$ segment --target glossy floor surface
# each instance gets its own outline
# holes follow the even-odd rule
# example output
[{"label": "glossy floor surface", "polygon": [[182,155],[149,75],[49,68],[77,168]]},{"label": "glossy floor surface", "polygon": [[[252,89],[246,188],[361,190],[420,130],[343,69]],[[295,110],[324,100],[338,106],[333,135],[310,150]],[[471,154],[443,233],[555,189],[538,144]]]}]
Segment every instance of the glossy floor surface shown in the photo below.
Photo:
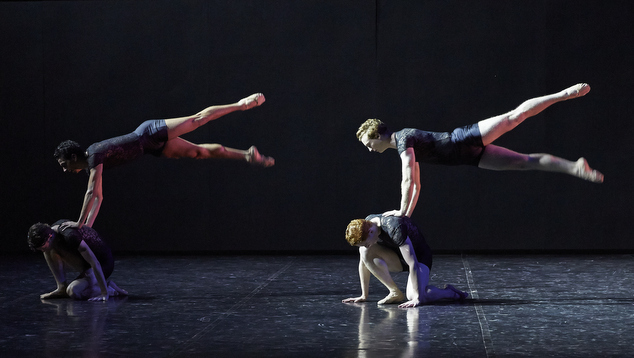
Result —
[{"label": "glossy floor surface", "polygon": [[[0,356],[6,357],[634,357],[634,257],[630,255],[540,255],[518,256],[488,255],[435,255],[431,283],[438,286],[450,283],[472,294],[465,303],[440,303],[402,310],[394,305],[379,306],[375,303],[387,293],[376,279],[372,279],[370,303],[344,304],[340,300],[360,294],[356,256],[126,256],[118,258],[112,279],[121,287],[129,291],[129,297],[112,299],[105,304],[64,299],[41,301],[38,295],[56,288],[41,254],[0,257]],[[401,273],[394,277],[403,289],[408,275]]]}]

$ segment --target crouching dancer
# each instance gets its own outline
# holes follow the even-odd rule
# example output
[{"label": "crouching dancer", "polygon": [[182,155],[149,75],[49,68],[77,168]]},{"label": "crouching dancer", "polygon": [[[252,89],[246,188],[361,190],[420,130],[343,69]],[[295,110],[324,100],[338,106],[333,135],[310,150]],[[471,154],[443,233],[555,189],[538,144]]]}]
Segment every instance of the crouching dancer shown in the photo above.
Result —
[{"label": "crouching dancer", "polygon": [[[127,295],[126,291],[119,288],[113,281],[106,281],[113,271],[114,267],[114,260],[110,249],[103,241],[95,230],[87,226],[81,228],[67,227],[59,227],[70,220],[59,220],[51,226],[43,223],[34,224],[30,227],[28,235],[28,244],[32,250],[42,251],[57,284],[57,289],[49,293],[43,294],[39,298],[45,299],[71,297],[78,300],[101,301],[107,301],[110,296]],[[64,269],[65,265],[80,272],[79,276],[67,284]]]},{"label": "crouching dancer", "polygon": [[[384,299],[380,300],[378,304],[402,303],[407,297],[407,301],[398,306],[402,308],[414,307],[444,299],[453,300],[464,300],[468,294],[449,285],[442,289],[429,285],[429,276],[432,263],[432,252],[418,228],[408,217],[390,216],[383,216],[379,214],[374,214],[362,219],[358,219],[351,221],[346,230],[346,240],[353,246],[359,246],[360,262],[358,267],[362,292],[361,296],[342,300],[343,303],[363,302],[368,299],[370,274],[374,275],[380,282],[388,288],[389,293]],[[407,283],[406,296],[399,289],[391,277],[390,272],[399,272],[408,270],[409,274]]]}]

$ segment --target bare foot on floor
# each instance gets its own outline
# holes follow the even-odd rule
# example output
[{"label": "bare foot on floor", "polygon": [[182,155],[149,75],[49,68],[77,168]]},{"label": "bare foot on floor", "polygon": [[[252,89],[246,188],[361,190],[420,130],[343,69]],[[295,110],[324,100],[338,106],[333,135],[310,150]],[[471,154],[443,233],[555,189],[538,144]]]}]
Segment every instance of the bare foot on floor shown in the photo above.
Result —
[{"label": "bare foot on floor", "polygon": [[468,296],[469,295],[467,292],[461,291],[457,289],[453,286],[449,284],[448,284],[444,287],[454,292],[456,295],[456,299],[460,301],[464,301]]},{"label": "bare foot on floor", "polygon": [[383,299],[379,301],[378,300],[378,304],[388,304],[399,303],[405,300],[405,297],[403,293],[399,290],[398,290],[394,292],[391,292]]},{"label": "bare foot on floor", "polygon": [[128,292],[118,287],[113,281],[109,281],[108,284],[108,288],[107,286],[109,296],[127,296]]}]

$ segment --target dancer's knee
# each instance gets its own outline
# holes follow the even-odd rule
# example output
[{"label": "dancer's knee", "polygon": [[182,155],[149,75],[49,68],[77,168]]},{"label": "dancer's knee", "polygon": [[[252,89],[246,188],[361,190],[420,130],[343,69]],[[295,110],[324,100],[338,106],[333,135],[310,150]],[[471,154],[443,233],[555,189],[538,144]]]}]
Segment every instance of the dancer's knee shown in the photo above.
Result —
[{"label": "dancer's knee", "polygon": [[524,121],[528,116],[527,112],[520,106],[514,110],[509,113],[507,121],[506,121],[508,126],[511,126],[511,130],[513,128]]},{"label": "dancer's knee", "polygon": [[214,144],[206,144],[204,145],[199,145],[187,151],[186,157],[194,159],[204,159],[216,157],[222,157],[223,153],[227,151],[225,149],[222,145]]},{"label": "dancer's knee", "polygon": [[204,147],[211,153],[217,155],[221,155],[225,153],[226,152],[226,148],[223,145],[219,144],[208,144]]},{"label": "dancer's knee", "polygon": [[492,145],[486,147],[483,155],[478,166],[484,169],[495,170],[523,170],[530,169],[532,160],[529,155],[518,153],[502,147]]},{"label": "dancer's knee", "polygon": [[527,155],[526,168],[529,169],[541,169],[550,167],[552,165],[554,156],[547,154],[538,153],[536,154],[531,154]]},{"label": "dancer's knee", "polygon": [[385,261],[377,255],[376,256],[375,250],[372,250],[365,247],[359,247],[359,252],[361,260],[368,266],[376,266],[380,265],[381,262]]},{"label": "dancer's knee", "polygon": [[205,119],[206,117],[203,113],[199,113],[197,114],[191,118],[190,122],[192,127],[195,129],[205,124],[206,123]]},{"label": "dancer's knee", "polygon": [[72,284],[72,283],[67,287],[66,292],[69,297],[74,299],[76,300],[80,300],[84,299],[83,294],[84,291],[86,287],[82,284]]}]

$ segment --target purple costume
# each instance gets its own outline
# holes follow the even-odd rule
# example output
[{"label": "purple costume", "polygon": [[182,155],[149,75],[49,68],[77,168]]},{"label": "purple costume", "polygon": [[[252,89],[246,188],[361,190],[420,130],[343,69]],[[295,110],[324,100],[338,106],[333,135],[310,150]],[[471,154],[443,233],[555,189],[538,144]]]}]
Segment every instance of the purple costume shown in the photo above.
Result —
[{"label": "purple costume", "polygon": [[[61,239],[57,241],[54,248],[63,258],[67,255],[81,256],[78,252],[79,246],[83,240],[92,251],[101,266],[103,274],[106,279],[112,274],[114,267],[114,261],[111,250],[105,243],[95,230],[87,226],[82,226],[81,229],[70,227],[58,232],[58,237]],[[82,258],[82,271],[76,279],[85,277],[85,271],[91,268],[90,264]],[[51,226],[60,225],[70,220],[63,219],[56,222]]]},{"label": "purple costume", "polygon": [[168,139],[168,131],[164,120],[150,120],[142,123],[134,132],[95,143],[89,146],[86,151],[88,158],[88,170],[94,168],[100,164],[103,164],[104,168],[109,168],[123,164],[138,158],[144,154],[148,153],[159,157]]}]

